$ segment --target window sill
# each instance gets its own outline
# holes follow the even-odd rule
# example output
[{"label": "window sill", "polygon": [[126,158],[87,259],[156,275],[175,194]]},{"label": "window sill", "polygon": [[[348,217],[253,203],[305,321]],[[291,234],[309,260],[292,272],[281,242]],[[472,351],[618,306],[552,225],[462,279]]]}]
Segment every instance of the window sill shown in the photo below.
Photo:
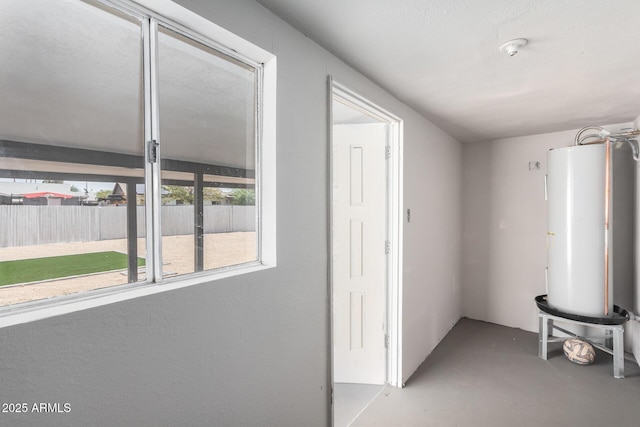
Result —
[{"label": "window sill", "polygon": [[205,273],[195,276],[176,278],[159,283],[137,284],[129,284],[100,289],[79,294],[66,295],[43,300],[21,303],[0,308],[0,328],[8,327],[63,315],[133,299],[211,282],[227,278],[265,270],[275,267],[270,265],[252,264],[252,265],[226,269],[215,273]]}]

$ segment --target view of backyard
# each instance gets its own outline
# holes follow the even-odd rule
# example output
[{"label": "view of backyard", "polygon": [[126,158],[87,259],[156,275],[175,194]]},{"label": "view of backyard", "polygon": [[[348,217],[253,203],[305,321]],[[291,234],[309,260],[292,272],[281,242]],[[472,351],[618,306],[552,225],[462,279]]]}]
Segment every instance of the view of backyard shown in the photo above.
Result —
[{"label": "view of backyard", "polygon": [[[258,214],[256,169],[261,78],[260,67],[166,27],[153,28],[143,40],[157,40],[157,62],[149,63],[139,36],[146,31],[141,20],[124,11],[87,1],[46,2],[47,8],[35,1],[20,0],[1,19],[12,38],[4,38],[0,48],[3,57],[12,58],[11,65],[0,70],[0,81],[12,81],[0,102],[0,124],[0,306],[126,284],[134,284],[214,270],[258,260]],[[157,97],[145,92],[143,84],[149,77],[152,68],[157,75]],[[40,17],[53,13],[61,19],[57,26],[42,26]],[[39,51],[27,51],[19,46],[26,36]],[[146,112],[161,111],[162,120]],[[148,242],[155,256],[146,256]],[[162,151],[159,144],[156,134],[162,134]]]},{"label": "view of backyard", "polygon": [[[42,245],[0,248],[0,276],[6,281],[2,266],[8,261],[44,262],[53,253],[65,261],[66,267],[80,263],[86,263],[94,257],[101,258],[105,252],[118,252],[126,262],[121,270],[92,273],[77,272],[78,276],[44,281],[27,285],[8,285],[0,287],[0,305],[4,306],[18,303],[102,288],[127,283],[126,257],[127,239],[103,240],[102,241],[58,243]],[[255,232],[206,233],[204,239],[205,255],[204,264],[207,269],[239,264],[256,260],[256,239]],[[193,235],[163,236],[163,270],[165,276],[190,273],[194,271]],[[138,238],[138,256],[143,258],[145,245],[144,239]],[[145,281],[144,267],[140,267],[138,281]],[[70,270],[65,270],[65,276],[73,274]],[[90,256],[74,258],[79,254]]]},{"label": "view of backyard", "polygon": [[[145,207],[140,197],[143,187],[112,183],[114,191],[106,192],[97,204],[76,196],[69,188],[69,184],[45,182],[20,182],[4,180],[0,182],[0,219],[4,232],[0,234],[0,306],[8,305],[130,283],[146,281],[146,239]],[[253,190],[241,189],[221,190],[216,188],[203,191],[205,199],[201,205],[201,226],[195,227],[193,186],[164,186],[162,201],[162,271],[165,278],[251,262],[257,259],[255,224],[255,194]],[[136,190],[136,204],[132,210],[127,205],[127,190]],[[222,196],[220,200],[206,199],[214,196]],[[137,257],[137,266],[128,266]],[[135,256],[128,257],[131,250]]]},{"label": "view of backyard", "polygon": [[[116,251],[88,253],[17,260],[0,262],[0,286],[34,282],[79,275],[118,270],[127,268],[127,255]],[[138,265],[143,266],[146,261],[142,258],[138,258]]]}]

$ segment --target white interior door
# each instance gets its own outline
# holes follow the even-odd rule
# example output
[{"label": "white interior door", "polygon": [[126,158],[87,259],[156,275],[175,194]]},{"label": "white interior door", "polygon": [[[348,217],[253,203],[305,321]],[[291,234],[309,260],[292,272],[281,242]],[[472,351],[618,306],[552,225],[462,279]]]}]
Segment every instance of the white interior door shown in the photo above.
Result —
[{"label": "white interior door", "polygon": [[387,225],[387,199],[386,195],[387,171],[386,149],[388,128],[386,124],[333,125],[333,249],[333,304],[334,382],[345,383],[382,384],[386,382],[386,348],[385,344],[386,326],[387,259],[386,251]]}]

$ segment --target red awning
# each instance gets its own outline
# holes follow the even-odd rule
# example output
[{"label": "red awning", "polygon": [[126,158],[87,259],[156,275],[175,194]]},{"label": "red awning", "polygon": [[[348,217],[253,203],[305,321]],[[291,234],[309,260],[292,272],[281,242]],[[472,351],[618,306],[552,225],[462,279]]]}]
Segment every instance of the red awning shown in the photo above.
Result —
[{"label": "red awning", "polygon": [[73,196],[65,194],[52,192],[36,192],[32,193],[24,194],[23,197],[29,199],[39,198],[43,197],[50,198],[57,198],[68,199],[73,197]]}]

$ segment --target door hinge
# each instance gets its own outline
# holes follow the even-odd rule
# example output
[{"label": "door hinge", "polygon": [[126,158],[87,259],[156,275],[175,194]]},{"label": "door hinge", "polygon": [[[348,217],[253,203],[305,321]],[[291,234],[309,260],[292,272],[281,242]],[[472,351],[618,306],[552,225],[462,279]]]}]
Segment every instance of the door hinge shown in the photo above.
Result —
[{"label": "door hinge", "polygon": [[387,145],[386,147],[385,145],[385,159],[390,159],[391,155],[391,147]]},{"label": "door hinge", "polygon": [[386,333],[384,338],[385,344],[385,349],[389,349],[389,335],[387,334]]},{"label": "door hinge", "polygon": [[157,161],[157,153],[159,144],[158,144],[156,140],[150,140],[147,145],[148,151],[148,162],[151,163],[156,163]]},{"label": "door hinge", "polygon": [[390,252],[390,242],[391,241],[387,240],[385,242],[385,255],[388,255]]}]

